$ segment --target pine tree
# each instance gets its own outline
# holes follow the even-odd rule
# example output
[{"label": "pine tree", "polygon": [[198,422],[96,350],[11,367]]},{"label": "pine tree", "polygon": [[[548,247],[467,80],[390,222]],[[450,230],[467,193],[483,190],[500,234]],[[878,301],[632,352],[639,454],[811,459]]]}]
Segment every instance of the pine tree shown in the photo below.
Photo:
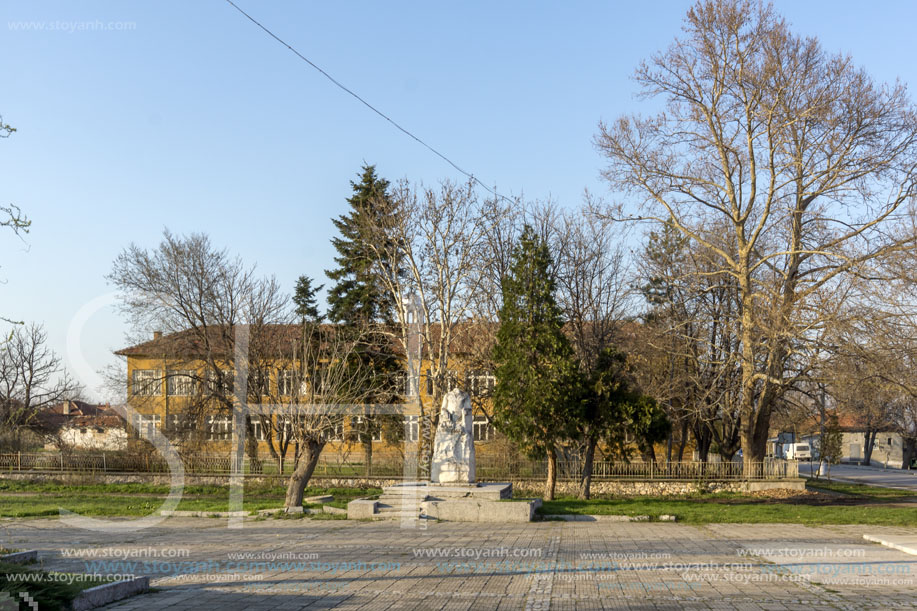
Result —
[{"label": "pine tree", "polygon": [[302,321],[319,322],[324,318],[319,311],[316,295],[324,286],[323,284],[313,288],[313,280],[309,277],[305,275],[301,275],[297,280],[292,300],[296,306],[295,311]]},{"label": "pine tree", "polygon": [[553,500],[556,478],[556,461],[557,445],[574,434],[579,410],[578,394],[579,384],[573,350],[564,332],[561,311],[554,298],[555,284],[551,271],[552,263],[547,244],[539,238],[531,227],[526,226],[514,251],[510,273],[502,282],[503,305],[500,311],[500,325],[494,350],[497,384],[493,396],[495,425],[533,458],[548,458],[548,471],[545,492],[546,499]]},{"label": "pine tree", "polygon": [[[335,259],[338,268],[324,272],[334,283],[329,290],[327,299],[329,304],[327,315],[331,322],[360,331],[365,339],[360,355],[375,372],[370,400],[375,403],[393,403],[400,400],[399,380],[404,367],[394,350],[389,337],[383,332],[365,332],[381,325],[390,324],[393,318],[393,306],[390,294],[381,283],[374,269],[375,259],[366,246],[366,236],[376,234],[368,229],[387,226],[395,212],[395,205],[389,193],[389,181],[377,176],[374,165],[363,165],[359,183],[351,181],[353,194],[347,201],[351,208],[349,213],[332,220],[341,235],[331,240],[338,253]],[[372,437],[380,432],[387,441],[398,441],[403,435],[403,426],[398,416],[367,415],[351,423],[355,439],[363,444],[365,468],[368,476],[372,462]]]},{"label": "pine tree", "polygon": [[385,226],[394,213],[395,206],[389,194],[389,181],[377,176],[374,165],[363,165],[360,183],[350,182],[354,194],[347,200],[351,208],[350,212],[332,221],[340,233],[340,237],[332,238],[332,244],[339,254],[334,258],[338,268],[324,272],[335,283],[328,292],[328,317],[333,323],[353,324],[390,321],[391,317],[391,298],[373,270],[374,258],[365,245],[364,237],[369,227]]}]

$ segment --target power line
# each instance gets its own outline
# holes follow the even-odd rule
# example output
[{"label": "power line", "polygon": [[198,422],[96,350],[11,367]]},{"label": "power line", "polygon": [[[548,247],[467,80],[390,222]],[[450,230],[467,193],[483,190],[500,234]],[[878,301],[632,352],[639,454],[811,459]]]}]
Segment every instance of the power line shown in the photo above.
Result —
[{"label": "power line", "polygon": [[336,86],[344,91],[391,124],[400,131],[426,148],[461,173],[496,197],[510,201],[509,199],[497,193],[495,189],[489,187],[471,173],[467,172],[442,153],[386,115],[352,90],[337,80],[324,70],[306,57],[288,43],[275,34],[269,29],[242,9],[231,0],[226,0],[227,3],[266,33],[324,76]]}]

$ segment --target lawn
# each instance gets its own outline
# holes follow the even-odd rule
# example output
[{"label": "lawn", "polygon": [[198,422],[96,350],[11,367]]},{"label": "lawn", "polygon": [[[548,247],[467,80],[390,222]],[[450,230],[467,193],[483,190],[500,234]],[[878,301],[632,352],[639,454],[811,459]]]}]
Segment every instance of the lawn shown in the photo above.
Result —
[{"label": "lawn", "polygon": [[[141,484],[102,485],[98,484],[72,485],[50,482],[0,481],[0,517],[24,517],[57,516],[61,507],[84,516],[142,516],[149,515],[159,510],[169,491],[169,487]],[[177,510],[213,512],[229,510],[229,486],[187,486]],[[244,490],[243,510],[250,511],[283,507],[284,487],[253,486]],[[347,502],[355,498],[381,493],[381,489],[335,488],[308,488],[304,496],[333,495],[335,500],[330,505],[345,507]]]},{"label": "lawn", "polygon": [[806,484],[808,489],[819,490],[823,490],[845,494],[867,499],[877,500],[888,499],[896,499],[912,497],[917,497],[917,492],[908,490],[834,481],[830,482],[824,479],[808,478]]},{"label": "lawn", "polygon": [[[603,498],[588,500],[567,497],[545,502],[539,513],[543,515],[558,514],[615,515],[646,515],[653,519],[665,514],[674,515],[679,522],[702,524],[711,523],[794,523],[814,525],[825,524],[850,524],[908,526],[917,526],[917,503],[912,507],[883,506],[873,502],[875,497],[863,497],[860,505],[846,498],[835,504],[821,495],[816,495],[782,498],[771,498],[731,493],[668,497]],[[883,502],[890,502],[895,497],[882,497]]]}]

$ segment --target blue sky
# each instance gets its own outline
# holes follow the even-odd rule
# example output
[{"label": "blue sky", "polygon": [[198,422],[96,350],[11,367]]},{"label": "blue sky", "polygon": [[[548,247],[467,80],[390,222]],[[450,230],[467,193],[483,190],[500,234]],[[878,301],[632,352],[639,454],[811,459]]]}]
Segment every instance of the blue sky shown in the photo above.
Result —
[{"label": "blue sky", "polygon": [[[19,131],[0,143],[0,202],[20,205],[34,223],[24,242],[5,232],[0,235],[0,314],[46,324],[51,346],[70,362],[85,361],[95,370],[115,361],[111,351],[124,346],[125,323],[109,305],[88,317],[76,357],[65,341],[79,311],[111,290],[104,278],[117,254],[131,242],[153,248],[166,227],[176,233],[202,231],[290,289],[303,272],[324,282],[323,271],[332,265],[332,217],[344,213],[350,184],[364,161],[376,164],[383,177],[433,183],[444,178],[461,178],[452,168],[341,91],[254,26],[222,0],[142,2],[0,2],[0,116]],[[690,2],[672,0],[656,2],[271,2],[239,1],[239,5],[320,66],[458,164],[501,192],[577,206],[585,189],[612,198],[598,176],[603,161],[591,145],[598,121],[641,109],[630,77],[636,64],[674,39]],[[917,83],[912,34],[917,4],[891,0],[867,6],[859,1],[774,2],[799,33],[817,35],[828,50],[848,52],[878,80]]]}]

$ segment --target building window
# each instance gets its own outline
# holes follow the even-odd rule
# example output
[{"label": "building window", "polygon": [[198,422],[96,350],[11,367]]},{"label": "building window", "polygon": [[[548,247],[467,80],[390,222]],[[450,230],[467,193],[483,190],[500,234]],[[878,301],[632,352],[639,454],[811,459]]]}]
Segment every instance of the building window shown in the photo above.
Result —
[{"label": "building window", "polygon": [[252,429],[254,438],[260,441],[264,441],[266,438],[266,432],[261,419],[257,417],[253,417],[251,420]]},{"label": "building window", "polygon": [[491,396],[496,384],[496,379],[492,372],[481,370],[477,370],[471,372],[468,376],[468,391],[472,396],[481,397],[487,397]]},{"label": "building window", "polygon": [[[458,379],[454,371],[448,370],[446,374],[446,381],[445,379],[446,387],[445,392],[448,392],[458,387],[457,379]],[[432,396],[433,394],[433,375],[430,369],[426,369],[426,382],[427,395]]]},{"label": "building window", "polygon": [[232,419],[228,416],[209,416],[207,419],[207,440],[227,440],[231,439],[232,433]]},{"label": "building window", "polygon": [[297,373],[294,369],[278,370],[278,393],[282,396],[293,396],[302,393],[301,388],[299,393],[296,392],[297,388]]},{"label": "building window", "polygon": [[330,427],[324,431],[325,440],[331,442],[342,442],[344,439],[344,426],[343,421],[330,425]]},{"label": "building window", "polygon": [[208,385],[211,392],[220,395],[231,395],[234,391],[234,385],[235,371],[232,369],[226,369],[224,370],[211,370],[208,374]]},{"label": "building window", "polygon": [[143,369],[135,369],[132,373],[132,391],[135,396],[160,396],[162,392],[161,383],[161,375],[159,370]]},{"label": "building window", "polygon": [[185,432],[195,430],[195,419],[191,416],[187,414],[170,414],[169,417],[168,423],[170,430],[177,432]]},{"label": "building window", "polygon": [[192,371],[183,370],[169,372],[167,379],[167,393],[171,396],[192,396],[195,392],[195,382]]},{"label": "building window", "polygon": [[372,442],[382,442],[382,428],[380,424],[371,419],[367,419],[362,416],[355,416],[353,419],[351,424],[352,428],[362,436],[372,426]]},{"label": "building window", "polygon": [[493,432],[493,428],[485,416],[475,416],[472,423],[473,429],[473,435],[474,441],[479,441],[483,442],[491,439]]},{"label": "building window", "polygon": [[135,425],[138,434],[147,438],[152,437],[154,429],[157,429],[161,427],[161,415],[148,415],[138,414]]},{"label": "building window", "polygon": [[419,417],[415,415],[411,415],[409,416],[405,416],[404,421],[404,438],[406,442],[417,442],[419,439]]},{"label": "building window", "polygon": [[248,392],[249,396],[259,398],[270,394],[270,383],[268,370],[256,368],[249,371],[248,382]]}]

